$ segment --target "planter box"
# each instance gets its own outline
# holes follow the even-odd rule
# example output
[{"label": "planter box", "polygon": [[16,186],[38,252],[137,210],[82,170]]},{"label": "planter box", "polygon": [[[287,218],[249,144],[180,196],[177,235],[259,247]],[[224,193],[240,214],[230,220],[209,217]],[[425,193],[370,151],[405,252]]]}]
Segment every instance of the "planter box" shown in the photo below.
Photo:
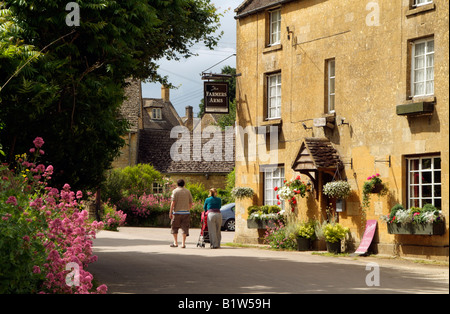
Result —
[{"label": "planter box", "polygon": [[417,102],[415,103],[406,104],[398,105],[396,107],[396,111],[397,115],[407,116],[411,116],[425,114],[431,114],[434,110],[434,103],[430,102]]},{"label": "planter box", "polygon": [[419,235],[444,235],[446,227],[444,222],[435,222],[433,223],[427,223],[423,224],[409,223],[404,224],[400,223],[387,223],[388,234],[396,234]]},{"label": "planter box", "polygon": [[271,219],[270,221],[264,220],[259,220],[247,219],[247,228],[252,229],[266,229],[267,227],[272,228],[276,227],[277,225]]}]

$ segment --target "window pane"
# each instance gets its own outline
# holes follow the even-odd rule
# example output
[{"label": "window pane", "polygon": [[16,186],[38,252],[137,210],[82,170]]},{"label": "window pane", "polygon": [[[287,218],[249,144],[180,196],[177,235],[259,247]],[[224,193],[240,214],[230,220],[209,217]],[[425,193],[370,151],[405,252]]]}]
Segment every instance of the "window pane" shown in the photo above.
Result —
[{"label": "window pane", "polygon": [[335,97],[334,95],[330,95],[329,98],[329,111],[331,111],[335,110]]},{"label": "window pane", "polygon": [[427,51],[428,53],[433,52],[434,52],[434,40],[431,40],[427,42]]},{"label": "window pane", "polygon": [[419,159],[412,159],[414,160],[410,160],[410,171],[419,170]]},{"label": "window pane", "polygon": [[435,185],[434,188],[434,195],[432,196],[437,197],[441,197],[441,185]]},{"label": "window pane", "polygon": [[441,203],[441,199],[435,199],[434,202],[434,206],[440,210],[442,207]]},{"label": "window pane", "polygon": [[434,54],[430,54],[426,56],[426,65],[429,67],[433,67],[434,65]]},{"label": "window pane", "polygon": [[422,67],[422,69],[417,69],[414,71],[415,77],[415,82],[420,82],[420,83],[424,81],[425,79],[425,71]]},{"label": "window pane", "polygon": [[422,83],[418,83],[414,84],[414,94],[417,95],[421,95],[425,94],[424,84]]},{"label": "window pane", "polygon": [[415,63],[414,65],[415,69],[420,69],[424,67],[425,65],[425,60],[424,56],[420,56],[415,58]]},{"label": "window pane", "polygon": [[430,172],[423,172],[422,175],[422,183],[432,183],[432,173]]},{"label": "window pane", "polygon": [[415,45],[415,56],[423,55],[425,52],[425,43],[420,43]]},{"label": "window pane", "polygon": [[419,186],[411,186],[410,189],[410,197],[415,198],[420,196],[419,193]]},{"label": "window pane", "polygon": [[419,173],[415,172],[411,172],[413,173],[410,173],[410,184],[418,184],[419,182]]},{"label": "window pane", "polygon": [[335,75],[335,62],[336,61],[333,60],[329,61],[329,75],[330,77],[334,77]]},{"label": "window pane", "polygon": [[426,93],[427,95],[432,94],[434,94],[434,81],[427,81],[426,84]]},{"label": "window pane", "polygon": [[435,170],[440,169],[441,169],[441,158],[434,158],[434,168]]},{"label": "window pane", "polygon": [[435,171],[434,174],[434,183],[441,183],[441,171]]},{"label": "window pane", "polygon": [[432,195],[432,186],[430,185],[425,185],[423,186],[422,187],[422,197],[431,197]]},{"label": "window pane", "polygon": [[429,158],[424,159],[426,158],[422,159],[422,170],[429,169],[431,169],[431,159]]}]

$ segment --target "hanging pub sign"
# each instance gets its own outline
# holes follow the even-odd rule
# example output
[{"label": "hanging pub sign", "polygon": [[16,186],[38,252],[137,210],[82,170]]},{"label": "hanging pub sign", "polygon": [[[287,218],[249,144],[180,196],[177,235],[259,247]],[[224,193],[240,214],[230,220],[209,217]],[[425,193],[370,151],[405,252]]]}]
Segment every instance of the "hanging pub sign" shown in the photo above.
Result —
[{"label": "hanging pub sign", "polygon": [[204,82],[204,97],[205,113],[225,114],[229,114],[229,106],[228,89],[229,87],[228,82]]}]

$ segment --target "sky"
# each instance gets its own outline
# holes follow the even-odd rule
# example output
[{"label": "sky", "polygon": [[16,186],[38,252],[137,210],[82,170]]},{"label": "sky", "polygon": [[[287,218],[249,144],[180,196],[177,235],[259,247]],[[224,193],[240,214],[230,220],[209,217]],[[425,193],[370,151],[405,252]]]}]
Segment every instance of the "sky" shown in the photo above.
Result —
[{"label": "sky", "polygon": [[[214,50],[210,50],[202,44],[196,44],[190,49],[199,55],[177,61],[168,61],[164,59],[158,61],[160,75],[167,75],[171,83],[178,88],[170,90],[170,99],[180,117],[185,117],[185,106],[192,106],[195,117],[199,111],[199,105],[203,96],[203,82],[201,79],[201,73],[212,66],[215,66],[206,72],[220,73],[222,68],[226,65],[236,67],[236,57],[231,55],[236,54],[236,30],[235,9],[245,0],[211,0],[222,14],[225,10],[224,17],[221,17],[221,27],[219,31],[224,31],[223,36]],[[158,83],[142,83],[142,94],[143,98],[161,98],[161,85]]]}]

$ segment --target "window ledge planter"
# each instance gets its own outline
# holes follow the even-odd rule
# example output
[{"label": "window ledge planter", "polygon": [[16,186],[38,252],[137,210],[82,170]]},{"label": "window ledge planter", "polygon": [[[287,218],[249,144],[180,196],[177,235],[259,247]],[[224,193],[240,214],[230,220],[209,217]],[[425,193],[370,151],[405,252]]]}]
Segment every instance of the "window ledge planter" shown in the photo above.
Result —
[{"label": "window ledge planter", "polygon": [[263,220],[251,219],[247,219],[247,228],[250,229],[259,229],[274,228],[277,226],[274,220]]},{"label": "window ledge planter", "polygon": [[388,234],[413,235],[444,235],[446,227],[443,221],[438,222],[426,223],[418,224],[420,223],[387,223]]}]

